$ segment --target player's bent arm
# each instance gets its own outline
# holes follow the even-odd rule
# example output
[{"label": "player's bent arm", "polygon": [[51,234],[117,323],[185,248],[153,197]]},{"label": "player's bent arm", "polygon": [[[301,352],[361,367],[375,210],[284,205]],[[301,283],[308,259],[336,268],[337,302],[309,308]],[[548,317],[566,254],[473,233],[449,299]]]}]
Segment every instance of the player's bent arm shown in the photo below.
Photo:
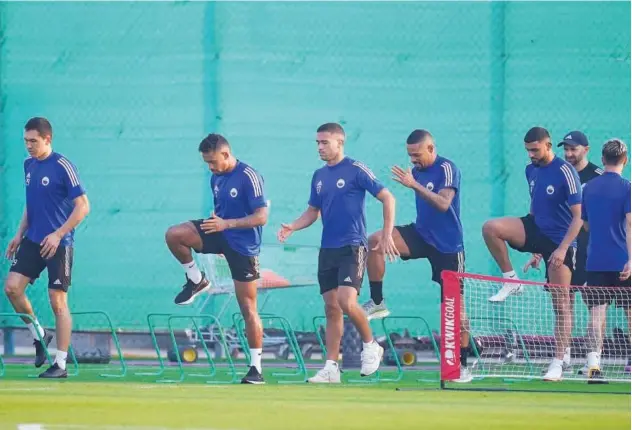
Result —
[{"label": "player's bent arm", "polygon": [[88,198],[86,194],[82,194],[73,200],[74,206],[73,210],[70,215],[66,222],[56,231],[61,238],[77,227],[88,214],[90,211],[90,206]]},{"label": "player's bent arm", "polygon": [[316,221],[318,220],[320,213],[319,209],[308,204],[308,207],[301,216],[294,221],[290,224],[290,228],[294,231],[302,230],[312,225]]},{"label": "player's bent arm", "polygon": [[570,206],[570,208],[572,215],[572,220],[570,225],[562,241],[559,246],[561,248],[567,249],[570,245],[575,239],[579,233],[584,223],[581,214],[581,204],[577,204]]},{"label": "player's bent arm", "polygon": [[413,184],[413,188],[418,195],[432,205],[433,207],[442,212],[446,212],[449,208],[456,193],[455,188],[443,188],[437,193],[432,192],[422,185],[416,182]]},{"label": "player's bent arm", "polygon": [[226,220],[229,229],[242,229],[253,228],[265,225],[267,223],[268,215],[268,208],[264,206],[256,209],[254,213],[248,216],[242,218],[236,219],[230,219]]},{"label": "player's bent arm", "polygon": [[384,223],[383,230],[391,234],[394,228],[396,200],[390,191],[384,188],[376,195],[376,199],[382,203],[383,207],[383,217]]}]

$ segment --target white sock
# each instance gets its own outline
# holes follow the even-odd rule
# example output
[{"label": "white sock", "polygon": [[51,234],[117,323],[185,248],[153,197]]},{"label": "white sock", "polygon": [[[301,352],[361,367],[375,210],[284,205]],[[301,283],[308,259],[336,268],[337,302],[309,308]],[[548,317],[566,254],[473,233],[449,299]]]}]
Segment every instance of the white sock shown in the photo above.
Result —
[{"label": "white sock", "polygon": [[503,278],[510,279],[517,279],[517,276],[514,270],[510,270],[512,271],[506,272],[502,274]]},{"label": "white sock", "polygon": [[337,368],[338,367],[338,363],[336,361],[330,360],[326,360],[325,367],[333,367]]},{"label": "white sock", "polygon": [[187,263],[182,265],[187,275],[188,279],[190,279],[193,283],[198,284],[202,279],[202,275],[195,262],[196,261],[191,261],[193,262]]},{"label": "white sock", "polygon": [[567,348],[566,348],[563,359],[564,362],[570,363],[571,359],[571,348],[569,347]]},{"label": "white sock", "polygon": [[599,368],[599,353],[595,352],[589,352],[586,357],[587,359],[587,364],[589,368]]},{"label": "white sock", "polygon": [[262,348],[250,348],[250,352],[251,358],[250,366],[255,366],[259,373],[263,372],[262,371],[261,363],[262,353]]},{"label": "white sock", "polygon": [[55,362],[60,368],[64,370],[66,369],[66,365],[67,353],[66,351],[57,350],[56,356],[55,358]]},{"label": "white sock", "polygon": [[27,326],[32,335],[35,340],[39,340],[38,333],[39,331],[40,336],[43,337],[44,335],[44,331],[39,323],[35,318],[34,323],[28,323]]},{"label": "white sock", "polygon": [[372,340],[368,343],[364,343],[363,341],[363,349],[371,348],[373,346],[374,342],[374,340]]}]

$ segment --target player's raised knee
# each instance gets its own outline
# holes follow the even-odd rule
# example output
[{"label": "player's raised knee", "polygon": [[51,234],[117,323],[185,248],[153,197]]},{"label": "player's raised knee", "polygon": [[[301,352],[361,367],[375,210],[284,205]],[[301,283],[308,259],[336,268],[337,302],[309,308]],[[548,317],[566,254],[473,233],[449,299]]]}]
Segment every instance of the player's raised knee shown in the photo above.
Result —
[{"label": "player's raised knee", "polygon": [[482,228],[482,232],[484,237],[498,237],[499,235],[499,223],[500,221],[496,219],[492,219],[494,220],[489,220],[484,223]]}]

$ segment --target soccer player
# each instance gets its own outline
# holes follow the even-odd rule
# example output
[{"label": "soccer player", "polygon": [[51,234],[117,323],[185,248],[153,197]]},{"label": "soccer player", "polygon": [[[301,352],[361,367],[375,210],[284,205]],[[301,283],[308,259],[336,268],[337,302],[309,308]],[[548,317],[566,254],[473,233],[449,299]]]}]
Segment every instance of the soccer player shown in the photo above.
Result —
[{"label": "soccer player", "polygon": [[364,275],[367,251],[365,208],[365,195],[367,191],[383,203],[384,226],[378,242],[390,257],[394,258],[397,252],[392,238],[395,210],[395,200],[391,193],[378,181],[370,169],[362,163],[344,156],[345,132],[339,124],[327,123],[318,127],[316,139],[319,155],[326,165],[314,172],[311,184],[311,191],[307,210],[291,224],[282,224],[277,237],[282,243],[295,231],[301,230],[313,224],[321,214],[323,229],[318,265],[318,278],[321,294],[325,303],[326,322],[326,344],[327,354],[325,366],[309,379],[309,383],[340,383],[340,371],[337,363],[343,331],[343,314],[347,315],[358,331],[363,341],[361,376],[372,375],[378,370],[384,349],[374,340],[368,320],[357,300]]},{"label": "soccer player", "polygon": [[[394,180],[415,192],[417,215],[415,222],[404,226],[396,226],[393,232],[393,241],[402,260],[425,258],[429,260],[432,270],[432,280],[442,286],[441,271],[446,270],[464,272],[464,262],[463,233],[460,218],[460,171],[452,161],[438,155],[433,137],[427,130],[415,130],[407,137],[407,151],[414,168],[405,170],[397,166],[392,168]],[[369,319],[384,318],[390,314],[384,301],[382,292],[385,269],[384,249],[380,246],[381,231],[371,235],[369,239],[368,273],[371,291],[371,299],[363,307]],[[472,378],[467,366],[467,356],[469,348],[469,326],[465,312],[465,302],[461,300],[461,376],[458,382],[469,382]]]},{"label": "soccer player", "polygon": [[[546,129],[539,127],[533,127],[525,134],[524,143],[532,163],[526,167],[526,178],[530,188],[531,204],[530,213],[522,218],[506,217],[487,221],[483,227],[483,235],[487,246],[506,279],[518,279],[508,256],[506,243],[520,252],[541,254],[547,265],[547,280],[552,284],[569,286],[574,268],[576,249],[575,239],[583,223],[581,217],[581,201],[582,191],[577,172],[569,163],[555,156],[552,147],[550,135]],[[566,348],[570,346],[570,340],[572,324],[570,306],[569,289],[562,287],[546,287],[551,294],[556,319],[555,326],[555,356],[544,376],[545,381],[561,381],[563,370],[563,358]],[[522,291],[522,285],[515,283],[503,283],[501,289],[488,300],[492,302],[503,302],[508,296]]]},{"label": "soccer player", "polygon": [[[596,165],[588,161],[589,143],[585,134],[580,131],[571,131],[566,133],[563,139],[557,146],[564,148],[564,152],[565,160],[571,164],[577,172],[583,188],[586,183],[592,179],[601,175],[604,171]],[[586,272],[585,268],[586,264],[588,240],[588,233],[582,228],[577,238],[576,266],[571,278],[570,303],[571,320],[573,320],[575,290],[572,286],[584,285],[586,282]],[[571,369],[571,349],[569,346],[565,352],[563,360],[563,369],[566,371]],[[541,255],[535,254],[525,267],[538,267],[541,259]],[[587,368],[579,371],[580,374],[589,370]]]},{"label": "soccer player", "polygon": [[42,328],[25,293],[28,283],[33,284],[44,269],[48,270],[48,287],[50,303],[56,320],[56,341],[57,351],[54,362],[47,370],[40,374],[39,378],[67,378],[66,361],[71,338],[72,321],[67,301],[67,291],[71,284],[74,243],[74,230],[89,213],[89,202],[74,165],[64,156],[52,150],[53,129],[50,123],[46,118],[34,117],[27,122],[24,129],[24,141],[30,157],[25,160],[24,169],[26,192],[26,206],[17,232],[8,245],[6,257],[13,260],[5,285],[5,293],[16,312],[31,315],[32,321],[22,318],[33,336],[36,353],[34,366],[40,368],[46,360],[46,348],[51,342],[53,335]]},{"label": "soccer player", "polygon": [[589,235],[587,264],[587,286],[603,288],[590,288],[582,291],[583,298],[590,311],[588,330],[589,353],[587,355],[587,362],[589,382],[602,382],[603,378],[599,363],[599,355],[602,348],[607,305],[613,301],[616,306],[624,309],[630,325],[630,306],[631,230],[631,183],[620,175],[627,162],[627,147],[621,140],[613,139],[604,144],[602,154],[605,173],[587,184],[584,189],[582,209],[582,216],[585,228]]},{"label": "soccer player", "polygon": [[264,197],[263,180],[256,170],[235,158],[228,141],[220,134],[210,134],[200,142],[198,149],[212,173],[210,187],[214,197],[214,211],[209,218],[190,221],[169,228],[166,233],[166,242],[172,254],[181,263],[186,275],[186,282],[174,300],[177,305],[191,304],[198,295],[210,289],[210,284],[204,273],[200,271],[193,259],[192,251],[205,254],[223,254],[227,261],[234,283],[237,300],[245,322],[251,360],[249,370],[241,382],[245,384],[264,384],[261,365],[261,360],[263,341],[263,331],[257,308],[257,281],[260,277],[258,257],[260,250],[262,231],[262,226],[266,224],[268,215],[267,203]]}]

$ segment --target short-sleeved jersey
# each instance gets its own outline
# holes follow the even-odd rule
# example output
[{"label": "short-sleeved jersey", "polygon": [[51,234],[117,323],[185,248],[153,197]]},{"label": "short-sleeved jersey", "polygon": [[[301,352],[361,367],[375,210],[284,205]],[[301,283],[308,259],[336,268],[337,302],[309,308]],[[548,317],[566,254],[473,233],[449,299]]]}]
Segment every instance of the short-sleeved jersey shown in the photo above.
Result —
[{"label": "short-sleeved jersey", "polygon": [[[531,210],[536,224],[543,234],[557,244],[561,243],[569,228],[572,220],[571,206],[581,204],[582,190],[577,172],[569,163],[559,157],[555,157],[547,166],[537,166],[533,164],[528,165],[525,171],[531,198]],[[576,246],[576,241],[573,241],[572,246]]]},{"label": "short-sleeved jersey", "polygon": [[[69,160],[59,153],[53,152],[45,159],[27,158],[24,162],[24,168],[26,191],[26,206],[28,225],[26,236],[29,240],[39,244],[48,235],[59,229],[69,218],[74,208],[74,199],[85,193],[76,168]],[[63,237],[59,244],[66,246],[72,246],[74,239],[74,229]]]},{"label": "short-sleeved jersey", "polygon": [[578,172],[578,174],[582,188],[589,181],[594,178],[598,177],[604,173],[603,169],[600,168],[592,162],[588,162],[586,166],[582,170]]},{"label": "short-sleeved jersey", "polygon": [[433,246],[441,253],[457,253],[463,251],[463,232],[460,217],[460,185],[461,175],[460,171],[453,162],[445,158],[438,156],[432,166],[422,169],[414,168],[412,172],[416,181],[430,191],[436,193],[446,188],[451,188],[455,190],[455,195],[447,211],[442,213],[416,193],[416,207],[417,215],[415,223],[415,229],[427,243]]},{"label": "short-sleeved jersey", "polygon": [[327,165],[315,171],[312,179],[309,205],[320,210],[323,227],[321,243],[321,248],[338,248],[349,245],[367,245],[366,221],[365,212],[365,195],[367,191],[375,197],[384,187],[369,168],[362,163],[346,157],[334,166]]},{"label": "short-sleeved jersey", "polygon": [[[264,181],[260,174],[251,167],[243,162],[237,161],[235,168],[228,173],[212,175],[210,183],[214,198],[214,213],[222,219],[239,219],[254,214],[257,209],[268,206],[264,196]],[[223,233],[230,247],[239,253],[246,256],[255,256],[259,255],[262,238],[262,226],[252,228],[223,230]]]},{"label": "short-sleeved jersey", "polygon": [[630,182],[617,173],[607,172],[585,184],[582,208],[582,218],[589,223],[589,231],[588,254],[586,266],[586,271],[621,271],[629,259],[626,241],[626,215],[630,214],[631,204],[631,186]]}]

